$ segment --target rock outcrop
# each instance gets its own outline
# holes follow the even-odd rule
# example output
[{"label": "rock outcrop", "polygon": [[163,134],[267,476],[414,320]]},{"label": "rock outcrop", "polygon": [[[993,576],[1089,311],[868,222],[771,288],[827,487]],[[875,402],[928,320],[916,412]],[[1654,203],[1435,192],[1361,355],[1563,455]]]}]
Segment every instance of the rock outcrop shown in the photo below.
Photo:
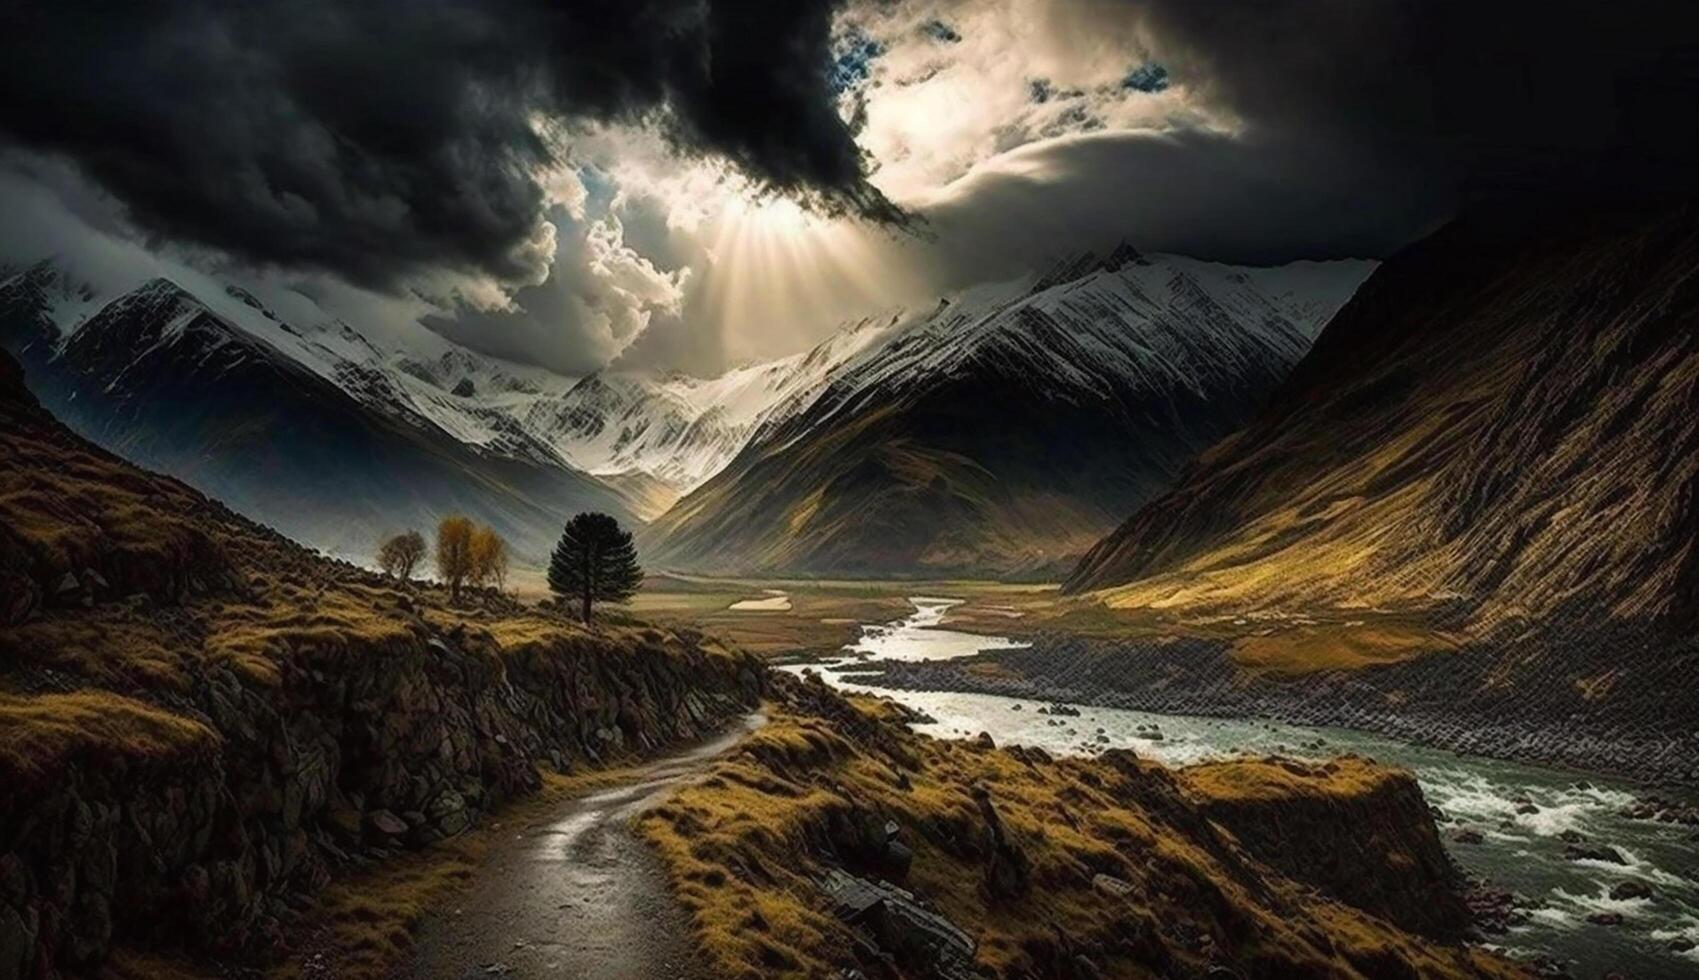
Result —
[{"label": "rock outcrop", "polygon": [[[841,697],[817,680],[780,677],[772,694],[771,722],[705,778],[639,819],[638,830],[658,848],[718,976],[980,976],[1074,979],[1103,976],[1240,977],[1521,977],[1524,969],[1459,942],[1466,912],[1427,810],[1408,775],[1352,759],[1312,770],[1276,761],[1247,761],[1200,771],[1172,770],[1119,749],[1091,758],[1056,758],[1034,749],[932,739],[905,729],[906,712],[889,702]],[[902,860],[893,860],[892,839],[902,842]]]},{"label": "rock outcrop", "polygon": [[1182,778],[1211,820],[1229,831],[1250,854],[1291,879],[1308,883],[1343,902],[1372,913],[1415,933],[1454,942],[1466,934],[1472,918],[1460,890],[1463,883],[1451,864],[1415,777],[1410,772],[1374,766],[1352,756],[1318,764],[1279,759],[1208,764],[1182,770]]}]

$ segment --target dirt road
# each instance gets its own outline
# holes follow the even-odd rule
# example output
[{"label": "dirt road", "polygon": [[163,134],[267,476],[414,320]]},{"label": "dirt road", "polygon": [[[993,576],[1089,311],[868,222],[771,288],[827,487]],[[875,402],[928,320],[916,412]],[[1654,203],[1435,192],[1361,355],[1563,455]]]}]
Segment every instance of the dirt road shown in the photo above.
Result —
[{"label": "dirt road", "polygon": [[672,898],[655,857],[630,833],[631,818],[661,801],[678,786],[701,776],[713,761],[766,721],[760,715],[749,715],[717,738],[644,766],[627,782],[563,804],[562,809],[492,849],[473,882],[422,925],[409,975],[420,978],[553,977],[593,980],[697,980],[704,977],[690,941],[687,917]]}]

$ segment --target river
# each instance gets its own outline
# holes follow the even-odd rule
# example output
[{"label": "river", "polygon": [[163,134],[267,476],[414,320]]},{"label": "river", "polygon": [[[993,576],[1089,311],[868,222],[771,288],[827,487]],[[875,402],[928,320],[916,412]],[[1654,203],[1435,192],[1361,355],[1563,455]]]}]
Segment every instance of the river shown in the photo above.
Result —
[{"label": "river", "polygon": [[[1524,922],[1488,944],[1514,956],[1546,956],[1567,964],[1576,977],[1593,978],[1614,971],[1633,978],[1699,977],[1699,947],[1678,952],[1676,945],[1699,942],[1699,848],[1693,828],[1625,817],[1621,811],[1636,800],[1636,786],[1606,777],[1461,755],[1347,730],[1303,727],[1259,720],[1192,717],[1077,705],[1079,716],[1052,716],[1044,703],[983,694],[886,690],[855,682],[854,670],[879,659],[936,660],[1025,645],[1014,640],[944,629],[940,625],[954,599],[914,596],[915,613],[897,622],[864,625],[862,637],[839,659],[788,668],[818,667],[825,678],[841,688],[889,695],[935,720],[916,729],[939,737],[964,737],[987,731],[998,743],[1037,746],[1054,753],[1091,755],[1120,746],[1175,765],[1242,754],[1321,758],[1350,752],[1406,767],[1415,773],[1428,800],[1449,819],[1440,829],[1455,862],[1467,872],[1536,903]],[[1613,847],[1625,863],[1565,859],[1566,838],[1578,834],[1589,844]],[[1612,898],[1611,892],[1629,881],[1646,886],[1650,897]],[[1619,913],[1622,925],[1595,924],[1589,915]],[[1457,843],[1452,837],[1466,828],[1480,835],[1479,843]]]}]

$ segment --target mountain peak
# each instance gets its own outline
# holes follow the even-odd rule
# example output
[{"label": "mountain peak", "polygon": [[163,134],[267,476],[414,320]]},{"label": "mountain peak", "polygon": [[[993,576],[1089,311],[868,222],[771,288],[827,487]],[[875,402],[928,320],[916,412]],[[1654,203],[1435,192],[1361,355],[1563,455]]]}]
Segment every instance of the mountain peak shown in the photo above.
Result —
[{"label": "mountain peak", "polygon": [[135,297],[164,297],[173,296],[185,298],[198,302],[190,292],[168,277],[164,276],[157,276],[148,280],[131,293]]},{"label": "mountain peak", "polygon": [[1118,271],[1127,265],[1148,264],[1148,260],[1135,248],[1123,238],[1100,265],[1104,271]]},{"label": "mountain peak", "polygon": [[1035,281],[1030,291],[1033,295],[1061,285],[1080,280],[1100,271],[1115,272],[1129,265],[1148,264],[1148,260],[1136,249],[1123,239],[1107,256],[1101,256],[1090,250],[1084,250],[1056,262]]}]

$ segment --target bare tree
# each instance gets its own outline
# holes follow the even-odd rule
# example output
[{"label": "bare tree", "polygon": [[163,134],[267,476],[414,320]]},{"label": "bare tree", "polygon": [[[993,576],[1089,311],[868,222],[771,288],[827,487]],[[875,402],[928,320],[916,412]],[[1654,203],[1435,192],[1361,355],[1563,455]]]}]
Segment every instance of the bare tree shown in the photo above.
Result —
[{"label": "bare tree", "polygon": [[415,529],[389,537],[381,543],[376,556],[380,569],[404,582],[411,580],[414,571],[426,552],[426,542]]}]

